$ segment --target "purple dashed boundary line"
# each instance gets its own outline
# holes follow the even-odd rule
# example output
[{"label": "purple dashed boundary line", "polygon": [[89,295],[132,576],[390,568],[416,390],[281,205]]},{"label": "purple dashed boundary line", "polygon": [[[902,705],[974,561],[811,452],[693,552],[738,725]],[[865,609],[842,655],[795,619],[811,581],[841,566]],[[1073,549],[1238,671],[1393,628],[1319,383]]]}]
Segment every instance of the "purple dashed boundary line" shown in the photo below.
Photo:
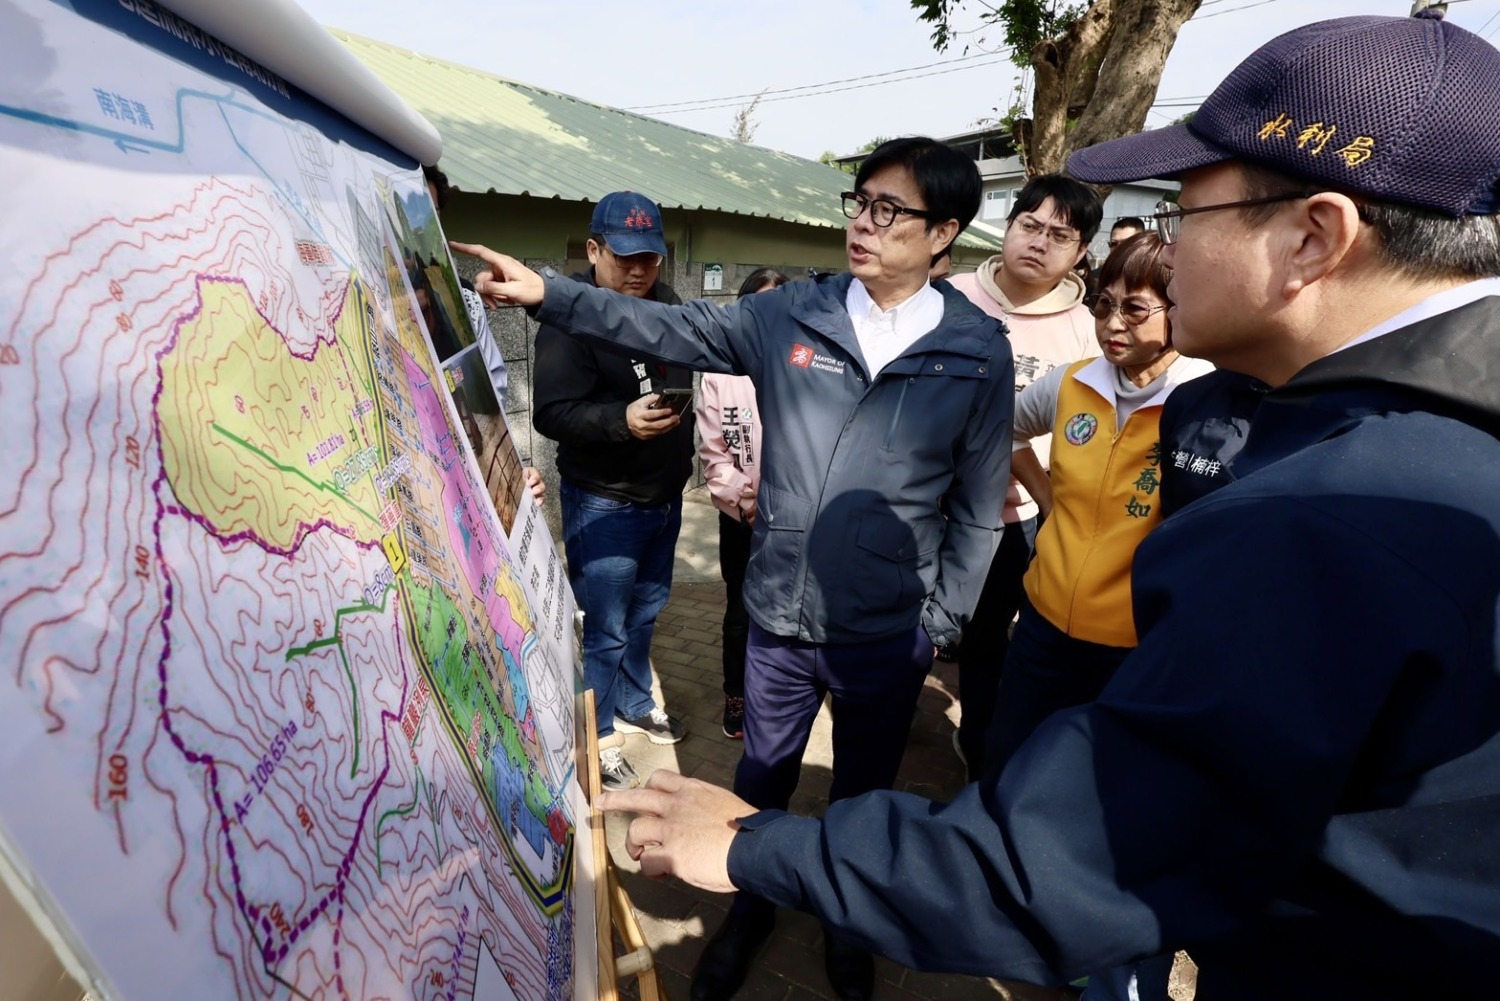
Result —
[{"label": "purple dashed boundary line", "polygon": [[[168,694],[167,665],[171,655],[172,639],[169,622],[174,608],[174,590],[170,572],[164,572],[164,606],[161,623],[164,647],[158,664],[160,720],[163,730],[188,763],[206,765],[214,805],[220,816],[220,828],[227,848],[237,907],[253,928],[258,918],[267,942],[262,949],[262,958],[267,964],[283,961],[296,941],[327,909],[330,901],[336,898],[339,902],[333,938],[337,986],[340,994],[347,997],[342,978],[339,950],[345,884],[373,801],[390,772],[388,726],[380,727],[386,764],[379,774],[363,804],[350,847],[339,866],[335,887],[303,917],[287,940],[277,948],[269,940],[272,931],[269,917],[260,917],[258,908],[249,905],[244,895],[238,856],[230,831],[230,824],[220,790],[215,758],[189,749],[173,728],[167,707]],[[347,536],[325,518],[299,535],[291,548],[285,550],[272,546],[249,530],[224,537],[199,515],[162,501],[162,488],[166,481],[165,462],[161,441],[159,407],[164,388],[161,372],[162,359],[176,347],[182,327],[201,313],[201,288],[204,283],[237,284],[249,290],[241,279],[198,275],[199,306],[178,319],[166,344],[157,354],[157,386],[152,399],[152,418],[157,427],[159,471],[151,487],[158,509],[151,528],[158,565],[169,568],[161,544],[161,525],[167,514],[182,516],[196,523],[223,545],[249,540],[267,552],[287,558],[295,554],[306,537],[324,527]],[[282,333],[251,303],[268,327],[282,337]],[[292,355],[302,360],[312,360],[317,351],[302,355],[287,348]],[[393,722],[399,718],[383,709],[380,714],[382,721]],[[404,705],[407,694],[404,683],[400,704]],[[375,548],[375,544],[355,544],[363,548]],[[394,607],[399,621],[399,604]]]}]

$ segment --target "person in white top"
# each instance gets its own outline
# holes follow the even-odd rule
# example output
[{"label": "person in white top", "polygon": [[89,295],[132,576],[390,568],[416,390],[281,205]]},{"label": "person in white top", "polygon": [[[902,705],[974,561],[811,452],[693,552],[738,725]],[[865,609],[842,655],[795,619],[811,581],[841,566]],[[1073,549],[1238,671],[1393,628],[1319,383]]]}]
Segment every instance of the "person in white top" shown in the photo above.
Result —
[{"label": "person in white top", "polygon": [[[743,739],[745,662],[750,620],[743,598],[743,586],[750,553],[760,475],[759,453],[762,442],[760,412],[751,378],[706,372],[701,380],[698,404],[695,411],[700,441],[699,453],[712,502],[719,511],[719,561],[727,595],[722,627],[722,648],[724,705],[722,732],[731,739]],[[739,288],[738,298],[775,289],[789,281],[789,277],[774,268],[761,267],[750,273]]]}]

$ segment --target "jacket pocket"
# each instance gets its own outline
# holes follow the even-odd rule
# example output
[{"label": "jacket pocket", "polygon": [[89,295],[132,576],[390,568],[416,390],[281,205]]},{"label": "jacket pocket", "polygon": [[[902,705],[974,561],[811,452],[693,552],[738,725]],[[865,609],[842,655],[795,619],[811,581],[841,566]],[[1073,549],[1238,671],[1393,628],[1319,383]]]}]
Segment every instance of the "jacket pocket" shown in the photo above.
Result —
[{"label": "jacket pocket", "polygon": [[915,381],[914,377],[909,376],[903,381],[882,448],[886,452],[893,451],[893,445],[897,431],[899,427],[907,393]]},{"label": "jacket pocket", "polygon": [[848,581],[852,610],[860,617],[878,618],[908,614],[925,600],[927,589],[921,570],[932,565],[932,553],[919,553],[919,545],[911,527],[894,517],[878,518],[865,517],[856,528],[857,566],[851,566]]},{"label": "jacket pocket", "polygon": [[812,503],[763,481],[757,496],[758,511],[755,528],[757,539],[747,569],[745,588],[747,600],[770,618],[788,616],[795,621],[793,595],[804,553],[805,533],[811,521],[814,507]]}]

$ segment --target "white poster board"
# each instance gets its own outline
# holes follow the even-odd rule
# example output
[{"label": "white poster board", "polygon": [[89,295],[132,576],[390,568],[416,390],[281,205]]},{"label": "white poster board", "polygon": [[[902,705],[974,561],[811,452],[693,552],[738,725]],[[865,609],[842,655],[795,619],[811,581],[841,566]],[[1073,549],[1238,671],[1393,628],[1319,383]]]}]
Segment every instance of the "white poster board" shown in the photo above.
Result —
[{"label": "white poster board", "polygon": [[[520,565],[491,504],[428,341],[439,327],[472,339],[426,188],[413,160],[200,28],[146,0],[0,0],[0,249],[0,424],[8,444],[0,501],[0,836],[15,889],[69,947],[88,987],[100,998],[570,998],[593,989],[592,919],[574,917],[575,822],[573,601],[534,503],[521,496],[510,535],[541,533]],[[264,28],[274,38],[283,4],[271,3]]]}]

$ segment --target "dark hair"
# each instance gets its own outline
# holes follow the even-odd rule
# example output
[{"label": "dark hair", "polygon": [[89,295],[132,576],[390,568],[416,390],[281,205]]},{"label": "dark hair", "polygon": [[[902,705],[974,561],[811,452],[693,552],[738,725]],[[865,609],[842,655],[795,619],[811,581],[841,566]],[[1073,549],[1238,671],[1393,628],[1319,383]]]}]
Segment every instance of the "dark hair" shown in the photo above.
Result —
[{"label": "dark hair", "polygon": [[982,183],[975,161],[937,140],[926,137],[904,137],[880,143],[862,162],[855,177],[855,190],[862,187],[872,175],[890,166],[903,166],[911,175],[926,206],[928,231],[950,219],[958,221],[958,232],[962,232],[977,214],[982,198]]},{"label": "dark hair", "polygon": [[434,189],[436,193],[436,208],[440,215],[444,211],[450,190],[450,183],[444,172],[435,165],[424,165],[422,167],[422,172],[425,179]]},{"label": "dark hair", "polygon": [[[1414,280],[1476,279],[1500,276],[1500,219],[1493,215],[1468,215],[1454,218],[1430,209],[1396,203],[1367,201],[1365,196],[1341,191],[1356,202],[1360,219],[1374,229],[1380,241],[1380,255],[1385,265]],[[1255,164],[1240,162],[1245,198],[1260,198],[1295,192],[1340,190],[1323,182],[1301,180]],[[1280,203],[1239,208],[1241,218],[1250,226],[1262,225],[1281,207]]]},{"label": "dark hair", "polygon": [[1102,221],[1103,205],[1093,189],[1073,179],[1060,174],[1043,174],[1030,179],[1017,195],[1016,200],[1007,218],[1007,222],[1013,222],[1021,212],[1034,212],[1050,197],[1066,223],[1078,231],[1083,245],[1090,244]]},{"label": "dark hair", "polygon": [[1085,253],[1071,271],[1078,276],[1084,285],[1086,295],[1091,295],[1098,291],[1098,271],[1093,265],[1089,254]]},{"label": "dark hair", "polygon": [[1148,288],[1164,301],[1168,301],[1167,290],[1173,271],[1161,262],[1163,246],[1156,232],[1146,231],[1133,236],[1118,245],[1113,249],[1099,269],[1096,276],[1096,288],[1102,290],[1118,282],[1128,291]]},{"label": "dark hair", "polygon": [[768,285],[775,287],[779,287],[787,283],[790,279],[777,269],[770,267],[761,267],[751,272],[742,282],[737,294],[737,298],[742,298],[761,291]]},{"label": "dark hair", "polygon": [[1143,218],[1132,216],[1117,218],[1111,226],[1111,231],[1121,228],[1132,228],[1142,232],[1147,229],[1146,225]]}]

